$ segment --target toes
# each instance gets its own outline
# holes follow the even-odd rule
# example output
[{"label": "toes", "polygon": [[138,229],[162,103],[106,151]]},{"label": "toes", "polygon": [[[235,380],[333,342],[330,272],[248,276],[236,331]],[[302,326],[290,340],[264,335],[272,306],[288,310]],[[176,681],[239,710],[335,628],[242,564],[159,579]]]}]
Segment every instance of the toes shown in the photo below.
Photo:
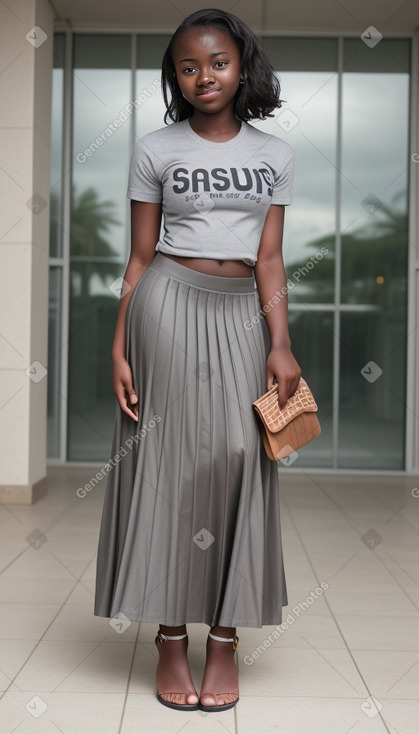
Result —
[{"label": "toes", "polygon": [[215,696],[212,694],[206,694],[201,698],[201,702],[205,705],[211,706],[212,705],[222,705],[233,702],[238,699],[238,694],[232,693],[226,693]]},{"label": "toes", "polygon": [[159,695],[166,701],[174,703],[172,702],[174,702],[173,697],[174,699],[174,695],[172,694],[160,693]]},{"label": "toes", "polygon": [[165,700],[171,703],[173,703],[183,705],[185,704],[185,694],[169,693],[162,693],[164,694],[160,694]]},{"label": "toes", "polygon": [[207,694],[202,698],[201,699],[203,704],[206,705],[210,706],[211,705],[216,705],[216,702],[214,696],[211,694]]},{"label": "toes", "polygon": [[224,703],[230,703],[238,699],[238,694],[232,693],[225,693],[227,694],[223,694],[224,700],[225,698]]},{"label": "toes", "polygon": [[161,693],[160,696],[165,700],[172,703],[179,703],[179,701],[177,699],[177,695],[175,694],[165,693]]},{"label": "toes", "polygon": [[198,701],[198,697],[196,694],[174,693],[160,693],[161,697],[167,701],[173,703],[181,705],[191,704],[196,704]]}]

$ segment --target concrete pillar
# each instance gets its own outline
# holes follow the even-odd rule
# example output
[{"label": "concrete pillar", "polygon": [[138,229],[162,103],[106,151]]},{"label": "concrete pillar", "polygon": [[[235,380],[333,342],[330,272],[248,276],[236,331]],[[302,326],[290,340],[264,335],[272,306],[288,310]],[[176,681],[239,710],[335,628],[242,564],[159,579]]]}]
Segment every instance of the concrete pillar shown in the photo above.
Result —
[{"label": "concrete pillar", "polygon": [[50,155],[51,97],[53,50],[53,11],[47,0],[17,0],[9,5],[0,3],[0,130],[0,276],[0,501],[4,504],[31,504],[46,494],[47,367]]}]

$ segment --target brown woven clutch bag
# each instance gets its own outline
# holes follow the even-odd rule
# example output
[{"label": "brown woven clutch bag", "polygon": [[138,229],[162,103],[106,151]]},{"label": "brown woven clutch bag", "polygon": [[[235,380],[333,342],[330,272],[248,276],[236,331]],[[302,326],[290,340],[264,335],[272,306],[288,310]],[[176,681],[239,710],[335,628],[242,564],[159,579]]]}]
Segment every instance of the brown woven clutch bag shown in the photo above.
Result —
[{"label": "brown woven clutch bag", "polygon": [[318,408],[313,396],[305,380],[301,376],[299,385],[296,391],[287,401],[284,407],[280,409],[278,403],[278,385],[276,381],[270,390],[255,401],[252,404],[259,418],[264,446],[268,456],[272,461],[277,461],[287,456],[315,438],[322,432],[316,413]]}]

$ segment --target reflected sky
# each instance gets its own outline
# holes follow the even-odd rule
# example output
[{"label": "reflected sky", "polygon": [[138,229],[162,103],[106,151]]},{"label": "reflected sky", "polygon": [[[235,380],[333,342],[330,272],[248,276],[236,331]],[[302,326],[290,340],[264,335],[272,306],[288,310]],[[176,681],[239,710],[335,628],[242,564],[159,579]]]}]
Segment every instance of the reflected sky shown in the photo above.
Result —
[{"label": "reflected sky", "polygon": [[63,73],[62,69],[54,69],[52,81],[52,117],[53,123],[51,129],[51,188],[56,191],[59,188],[62,174],[61,172],[62,158],[61,154],[62,148],[62,118],[63,104],[62,95]]},{"label": "reflected sky", "polygon": [[[55,198],[58,205],[56,215],[56,221],[52,220],[50,230],[50,257],[60,257],[62,244],[60,236],[60,215],[59,211],[62,197],[62,158],[63,136],[62,124],[63,116],[63,70],[58,68],[54,68],[52,78],[52,115],[51,138],[50,182],[51,197]],[[53,207],[51,207],[51,219],[54,214]]]},{"label": "reflected sky", "polygon": [[344,74],[343,83],[342,160],[344,177],[342,181],[343,216],[341,225],[344,229],[354,216],[369,217],[361,206],[361,200],[371,192],[388,205],[392,204],[395,195],[407,189],[408,120],[409,76],[404,74]]},{"label": "reflected sky", "polygon": [[122,225],[112,225],[105,238],[118,256],[123,258],[127,224],[126,203],[126,182],[130,151],[130,116],[117,127],[99,148],[88,158],[85,151],[95,144],[96,138],[105,132],[109,125],[113,125],[125,106],[130,102],[130,71],[126,69],[87,70],[76,69],[74,81],[74,118],[72,163],[73,167],[73,182],[77,195],[91,186],[99,192],[101,200],[111,200],[114,204],[113,212]]},{"label": "reflected sky", "polygon": [[[274,112],[274,117],[263,121],[251,122],[258,128],[270,134],[281,137],[292,146],[295,152],[295,170],[293,192],[293,203],[286,208],[283,245],[285,264],[299,260],[312,253],[313,249],[308,250],[305,243],[335,231],[335,193],[337,102],[337,74],[329,72],[289,72],[279,75],[281,86],[280,98],[285,100],[281,108]],[[291,121],[289,132],[286,126],[286,121],[289,117]]]}]

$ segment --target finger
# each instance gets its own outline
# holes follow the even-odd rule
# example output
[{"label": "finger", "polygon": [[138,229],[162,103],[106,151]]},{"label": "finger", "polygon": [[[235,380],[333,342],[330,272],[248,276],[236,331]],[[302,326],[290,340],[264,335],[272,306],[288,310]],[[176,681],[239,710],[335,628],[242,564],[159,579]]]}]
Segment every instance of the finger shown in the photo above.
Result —
[{"label": "finger", "polygon": [[292,392],[290,395],[290,397],[295,394],[295,393],[299,387],[299,384],[300,378],[298,377],[294,379],[292,385]]},{"label": "finger", "polygon": [[138,397],[133,387],[131,379],[130,379],[123,383],[124,391],[124,395],[126,403],[126,410],[127,414],[136,416],[138,412]]},{"label": "finger", "polygon": [[285,406],[287,402],[287,399],[285,395],[283,394],[279,394],[278,397],[278,404],[280,409],[282,410]]},{"label": "finger", "polygon": [[125,408],[122,408],[123,412],[124,412],[129,416],[136,421],[138,421],[138,416],[129,409]]},{"label": "finger", "polygon": [[[125,391],[122,385],[121,385],[114,391],[117,399],[121,410],[135,420],[138,421],[138,417],[130,408],[128,404],[126,396]],[[134,407],[137,408],[137,406]]]},{"label": "finger", "polygon": [[287,392],[286,390],[287,401],[293,396],[295,392],[294,383],[292,382],[288,382],[287,385]]},{"label": "finger", "polygon": [[287,388],[286,384],[283,380],[279,381],[278,379],[278,403],[281,410],[285,405],[288,399]]},{"label": "finger", "polygon": [[129,400],[131,404],[132,411],[133,411],[135,415],[138,415],[138,397],[135,392],[131,392],[130,397],[129,395]]},{"label": "finger", "polygon": [[123,404],[124,405],[121,405],[123,411],[132,418],[137,421],[138,421],[138,408],[139,407],[135,406],[131,409],[128,404],[126,399],[124,399]]},{"label": "finger", "polygon": [[126,400],[126,407],[125,412],[136,420],[138,420],[138,397],[131,387],[131,392]]}]

